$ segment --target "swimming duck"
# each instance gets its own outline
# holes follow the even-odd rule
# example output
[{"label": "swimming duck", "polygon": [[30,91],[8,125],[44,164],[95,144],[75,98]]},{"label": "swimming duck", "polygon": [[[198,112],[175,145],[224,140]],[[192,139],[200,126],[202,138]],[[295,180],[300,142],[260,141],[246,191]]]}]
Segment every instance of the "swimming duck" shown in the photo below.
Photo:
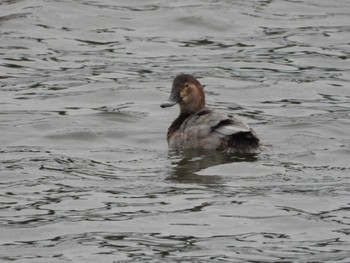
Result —
[{"label": "swimming duck", "polygon": [[259,151],[260,146],[258,137],[251,128],[237,117],[220,113],[206,107],[205,104],[205,95],[203,87],[197,79],[191,75],[187,74],[182,74],[175,77],[173,82],[170,96],[168,101],[160,105],[163,108],[170,107],[179,104],[180,110],[180,114],[172,123],[167,132],[167,140],[170,148],[179,149],[186,149],[190,148],[201,149],[210,149],[223,150],[230,153],[255,153]]}]

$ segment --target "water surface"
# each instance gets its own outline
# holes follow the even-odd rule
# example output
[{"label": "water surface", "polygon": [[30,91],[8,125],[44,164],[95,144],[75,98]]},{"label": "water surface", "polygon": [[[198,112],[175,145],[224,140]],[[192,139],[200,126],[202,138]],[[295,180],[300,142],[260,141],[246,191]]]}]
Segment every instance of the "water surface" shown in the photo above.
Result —
[{"label": "water surface", "polygon": [[[5,0],[0,3],[0,207],[0,261],[31,262],[350,262],[350,169],[349,162],[350,150],[349,31],[350,5],[347,0],[261,1],[101,1]],[[166,140],[166,130],[178,113],[177,107],[165,110],[158,107],[169,95],[172,78],[180,73],[194,74],[206,87],[208,105],[220,111],[238,115],[253,127],[264,144],[264,152],[253,156],[238,156],[206,151],[169,152]]]}]

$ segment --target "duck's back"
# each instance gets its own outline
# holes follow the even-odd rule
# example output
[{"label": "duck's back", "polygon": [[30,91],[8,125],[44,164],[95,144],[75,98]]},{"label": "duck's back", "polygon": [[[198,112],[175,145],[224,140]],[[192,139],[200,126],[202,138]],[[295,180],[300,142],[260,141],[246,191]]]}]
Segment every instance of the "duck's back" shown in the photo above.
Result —
[{"label": "duck's back", "polygon": [[181,149],[190,148],[221,149],[229,152],[246,153],[253,153],[259,151],[259,140],[252,129],[246,124],[234,116],[222,114],[206,108],[205,108],[189,116],[179,116],[177,120],[174,121],[168,132],[168,142],[170,147]]}]

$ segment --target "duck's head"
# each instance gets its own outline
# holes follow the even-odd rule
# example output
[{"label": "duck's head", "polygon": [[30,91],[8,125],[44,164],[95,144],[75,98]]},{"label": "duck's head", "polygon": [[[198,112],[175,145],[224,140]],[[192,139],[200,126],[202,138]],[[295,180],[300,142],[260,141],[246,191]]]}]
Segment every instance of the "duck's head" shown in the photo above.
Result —
[{"label": "duck's head", "polygon": [[176,76],[173,82],[172,87],[171,93],[168,101],[160,105],[162,108],[169,107],[173,106],[178,103],[180,107],[180,111],[183,113],[191,113],[196,112],[200,110],[205,107],[205,96],[204,92],[203,87],[198,80],[191,75],[187,74],[183,74]]}]

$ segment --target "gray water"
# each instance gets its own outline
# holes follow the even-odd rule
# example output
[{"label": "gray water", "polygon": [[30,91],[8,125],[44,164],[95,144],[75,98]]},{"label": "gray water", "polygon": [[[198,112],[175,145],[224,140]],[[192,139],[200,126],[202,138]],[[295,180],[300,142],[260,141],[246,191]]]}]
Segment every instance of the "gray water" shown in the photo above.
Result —
[{"label": "gray water", "polygon": [[[346,0],[191,1],[35,0],[0,0],[0,17],[0,261],[29,262],[315,262],[350,262],[350,62],[350,2]],[[178,108],[162,109],[158,106],[169,96],[172,78],[180,73],[194,74],[206,87],[208,105],[216,110],[238,115],[253,127],[265,146],[263,152],[254,156],[238,156],[209,151],[169,152],[166,140],[166,130],[178,113]]]}]

